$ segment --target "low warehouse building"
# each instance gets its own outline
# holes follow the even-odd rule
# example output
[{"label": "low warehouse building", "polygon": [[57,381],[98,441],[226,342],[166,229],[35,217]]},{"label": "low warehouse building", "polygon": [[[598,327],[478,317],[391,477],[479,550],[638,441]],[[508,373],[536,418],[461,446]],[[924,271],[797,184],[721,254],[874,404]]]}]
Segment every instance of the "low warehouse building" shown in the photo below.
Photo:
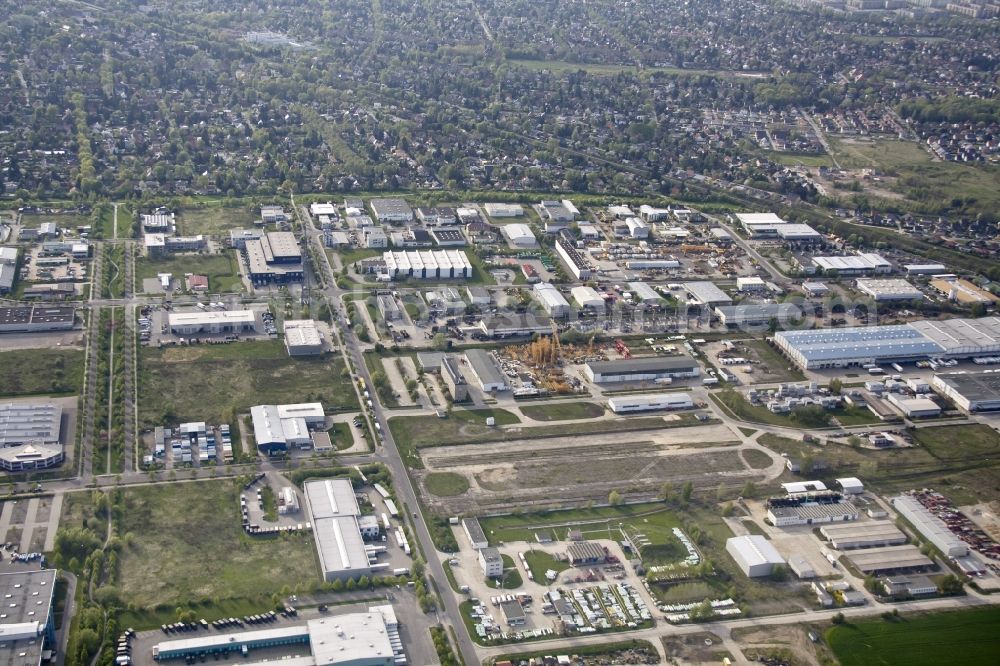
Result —
[{"label": "low warehouse building", "polygon": [[913,418],[922,418],[938,416],[941,414],[941,407],[929,398],[922,398],[920,397],[910,398],[893,393],[888,395],[886,399],[894,406],[900,410],[905,416]]},{"label": "low warehouse building", "polygon": [[518,248],[534,248],[538,247],[538,242],[531,229],[527,224],[506,224],[501,227],[501,232],[511,247]]},{"label": "low warehouse building", "polygon": [[935,375],[932,381],[933,387],[938,393],[954,402],[959,408],[968,413],[1000,410],[1000,373],[981,373],[975,374],[953,373]]},{"label": "low warehouse building", "polygon": [[453,401],[457,403],[466,401],[468,398],[468,386],[455,357],[448,356],[441,359],[440,370],[441,377],[449,392]]},{"label": "low warehouse building", "polygon": [[557,254],[569,273],[579,280],[588,280],[592,277],[592,272],[588,263],[582,254],[574,247],[572,243],[564,238],[560,237],[556,241],[555,246]]},{"label": "low warehouse building", "polygon": [[605,561],[607,554],[603,548],[595,542],[587,541],[581,541],[570,544],[567,550],[568,559],[572,565],[577,566],[601,563]]},{"label": "low warehouse building", "polygon": [[58,570],[52,569],[36,569],[24,570],[0,574],[0,591],[4,599],[4,609],[0,624],[0,634],[3,638],[0,648],[0,659],[11,666],[38,666],[44,659],[48,663],[48,653],[58,650],[54,612],[54,595]]},{"label": "low warehouse building", "polygon": [[785,561],[771,543],[765,537],[758,535],[747,535],[729,538],[726,543],[726,549],[746,576],[753,578],[771,575],[775,566],[784,565]]},{"label": "low warehouse building", "polygon": [[361,514],[351,481],[347,479],[328,479],[307,482],[303,489],[312,524],[323,577],[327,581],[355,578],[371,574],[371,563],[358,522]]},{"label": "low warehouse building", "polygon": [[491,353],[482,349],[470,349],[465,352],[466,359],[473,373],[480,385],[481,390],[487,393],[505,391],[508,387],[505,377],[501,372]]},{"label": "low warehouse building", "polygon": [[199,311],[188,312],[171,312],[168,316],[168,323],[170,331],[177,335],[210,334],[233,334],[255,332],[257,328],[256,314],[251,310],[215,311]]},{"label": "low warehouse building", "polygon": [[921,291],[904,279],[888,279],[860,278],[855,282],[858,290],[866,294],[878,302],[923,300],[924,296]]},{"label": "low warehouse building", "polygon": [[661,410],[688,409],[693,408],[694,404],[690,394],[677,392],[673,393],[652,394],[629,396],[616,396],[608,399],[608,406],[615,414]]},{"label": "low warehouse building", "polygon": [[586,286],[576,286],[571,291],[571,295],[580,308],[588,309],[603,310],[605,303],[604,299],[593,288]]},{"label": "low warehouse building", "polygon": [[669,378],[691,378],[700,376],[700,368],[695,360],[686,357],[658,358],[636,358],[611,361],[589,362],[584,366],[584,374],[591,381],[596,383],[638,382]]},{"label": "low warehouse building", "polygon": [[907,543],[907,537],[893,523],[886,521],[871,522],[843,525],[828,525],[820,528],[821,535],[830,542],[833,547],[839,550],[844,550],[901,545]]},{"label": "low warehouse building", "polygon": [[536,283],[532,289],[536,299],[548,315],[552,317],[562,317],[567,316],[570,312],[570,306],[568,302],[562,295],[556,287],[549,283]]},{"label": "low warehouse building", "polygon": [[488,547],[488,540],[477,518],[463,518],[462,523],[463,529],[471,545],[474,550],[480,550]]},{"label": "low warehouse building", "polygon": [[312,442],[310,427],[319,428],[325,425],[325,416],[321,402],[285,405],[263,405],[253,406],[250,410],[256,445],[261,452],[271,456],[286,451],[291,447],[299,447],[308,448]]},{"label": "low warehouse building", "polygon": [[0,307],[0,333],[13,332],[40,332],[72,329],[75,324],[75,306],[18,306],[16,307]]},{"label": "low warehouse building", "polygon": [[968,546],[955,535],[942,520],[933,514],[914,497],[907,495],[902,495],[892,498],[891,502],[898,513],[912,524],[915,529],[928,541],[946,556],[954,558],[967,556],[969,552]]},{"label": "low warehouse building", "polygon": [[684,282],[683,287],[693,301],[698,304],[710,307],[728,305],[732,304],[732,298],[713,283],[708,281]]},{"label": "low warehouse building", "polygon": [[316,322],[312,320],[285,320],[284,325],[285,346],[290,356],[320,355],[323,350],[323,341]]},{"label": "low warehouse building", "polygon": [[855,568],[865,574],[879,575],[905,571],[921,571],[933,566],[933,561],[923,555],[917,547],[912,545],[901,545],[881,548],[864,549],[853,551],[848,555],[848,559]]}]

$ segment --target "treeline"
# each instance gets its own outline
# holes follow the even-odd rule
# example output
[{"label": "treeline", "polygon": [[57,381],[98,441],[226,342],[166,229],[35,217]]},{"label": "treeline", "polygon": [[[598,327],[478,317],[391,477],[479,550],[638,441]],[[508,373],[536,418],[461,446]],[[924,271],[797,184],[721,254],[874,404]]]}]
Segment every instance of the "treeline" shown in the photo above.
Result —
[{"label": "treeline", "polygon": [[921,122],[946,122],[950,123],[973,122],[994,123],[1000,120],[1000,100],[948,96],[930,100],[918,100],[903,102],[898,106],[898,113],[904,118],[911,119]]}]

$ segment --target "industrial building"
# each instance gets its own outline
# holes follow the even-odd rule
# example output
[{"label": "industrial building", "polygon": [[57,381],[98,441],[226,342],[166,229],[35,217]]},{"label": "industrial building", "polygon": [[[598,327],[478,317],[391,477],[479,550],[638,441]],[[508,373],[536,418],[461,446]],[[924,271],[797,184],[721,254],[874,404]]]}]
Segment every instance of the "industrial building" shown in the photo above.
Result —
[{"label": "industrial building", "polygon": [[494,547],[486,547],[478,550],[478,559],[483,572],[484,576],[488,578],[500,578],[503,574],[503,564],[502,557],[498,549]]},{"label": "industrial building", "polygon": [[646,282],[628,282],[627,286],[632,296],[633,300],[644,303],[658,302],[663,300],[661,295]]},{"label": "industrial building", "polygon": [[567,224],[575,219],[574,213],[562,202],[554,200],[542,200],[538,207],[541,218],[546,221]]},{"label": "industrial building", "polygon": [[538,247],[538,242],[531,229],[528,224],[506,224],[501,227],[501,232],[511,247],[518,248],[534,248]]},{"label": "industrial building", "polygon": [[729,538],[726,542],[726,550],[735,561],[743,573],[750,578],[769,576],[776,565],[784,565],[785,561],[771,543],[765,537],[758,535],[746,535]]},{"label": "industrial building", "polygon": [[207,248],[207,239],[204,235],[184,236],[171,236],[160,233],[146,233],[143,238],[145,253],[151,258],[162,258],[174,252],[196,252]]},{"label": "industrial building", "polygon": [[351,579],[370,574],[375,554],[365,546],[358,521],[361,514],[352,484],[349,479],[326,479],[306,482],[303,489],[312,524],[323,577],[327,581]]},{"label": "industrial building", "polygon": [[491,304],[492,300],[488,290],[479,286],[470,286],[465,289],[470,304],[474,306],[487,306]]},{"label": "industrial building", "polygon": [[270,455],[286,451],[291,447],[307,447],[311,445],[311,437],[310,428],[322,428],[325,424],[325,415],[321,402],[283,405],[259,405],[251,407],[250,411],[256,445],[261,452]]},{"label": "industrial building", "polygon": [[503,338],[519,336],[529,336],[537,334],[551,333],[551,322],[550,318],[528,313],[508,313],[507,312],[483,317],[477,326],[487,338]]},{"label": "industrial building", "polygon": [[456,358],[452,356],[447,356],[441,359],[440,368],[440,372],[442,380],[447,388],[453,402],[458,403],[466,401],[469,398],[467,382],[461,372]]},{"label": "industrial building", "polygon": [[966,413],[1000,410],[1000,373],[977,373],[973,374],[959,373],[935,374],[932,384],[936,391],[953,402]]},{"label": "industrial building", "polygon": [[7,447],[22,444],[58,444],[60,440],[62,417],[62,406],[52,403],[8,403],[0,403],[0,447]]},{"label": "industrial building", "polygon": [[650,394],[627,396],[616,396],[608,399],[608,406],[612,412],[618,414],[649,411],[664,410],[689,409],[695,407],[690,394],[678,392]]},{"label": "industrial building", "polygon": [[591,381],[596,383],[635,382],[671,378],[691,378],[700,376],[700,368],[696,361],[687,357],[657,358],[636,358],[610,361],[588,362],[584,368],[584,374]]},{"label": "industrial building", "polygon": [[286,348],[290,356],[298,356],[317,355],[323,353],[323,341],[316,320],[284,320],[284,339]]},{"label": "industrial building", "polygon": [[858,520],[861,514],[853,504],[846,502],[825,502],[809,501],[778,503],[772,501],[768,503],[767,518],[775,527],[784,527],[800,525],[808,525]]},{"label": "industrial building", "polygon": [[804,266],[807,270],[822,271],[842,277],[860,275],[887,274],[892,272],[892,266],[887,260],[875,253],[859,253],[858,255],[840,256],[820,256],[812,257],[812,266]]},{"label": "industrial building", "polygon": [[603,311],[605,302],[602,296],[590,286],[578,286],[571,289],[571,296],[578,306],[584,309],[598,310]]},{"label": "industrial building", "polygon": [[824,239],[823,235],[807,224],[795,223],[788,223],[778,226],[775,230],[776,236],[781,240],[787,242],[812,243],[822,243]]},{"label": "industrial building", "polygon": [[858,495],[864,493],[864,487],[862,482],[857,477],[844,477],[835,479],[836,483],[840,486],[843,494],[848,495]]},{"label": "industrial building", "polygon": [[921,291],[904,279],[896,278],[860,278],[856,280],[857,289],[877,302],[906,301],[922,300],[924,297]]},{"label": "industrial building", "polygon": [[788,559],[788,563],[789,569],[801,580],[816,578],[816,571],[805,557],[799,554],[793,554]]},{"label": "industrial building", "polygon": [[847,555],[848,559],[853,566],[864,574],[879,575],[897,572],[924,570],[934,565],[933,561],[923,555],[917,547],[912,545],[900,545],[880,548],[861,549],[852,551]]},{"label": "industrial building", "polygon": [[907,495],[901,495],[890,500],[897,512],[904,518],[929,542],[945,555],[954,558],[963,557],[969,554],[969,547],[952,532],[944,522],[925,507],[914,497]]},{"label": "industrial building", "polygon": [[233,248],[241,250],[245,249],[246,243],[249,241],[259,240],[263,238],[264,232],[258,229],[246,229],[239,228],[230,230],[230,236],[229,240],[230,244]]},{"label": "industrial building", "polygon": [[718,306],[713,309],[722,324],[728,327],[749,326],[764,326],[775,320],[780,324],[785,324],[802,318],[802,311],[795,303],[771,303],[753,304],[746,304]]},{"label": "industrial building", "polygon": [[377,296],[376,301],[376,305],[378,310],[382,316],[384,321],[389,322],[396,321],[402,319],[402,311],[397,304],[395,298],[388,294],[382,294]]},{"label": "industrial building", "polygon": [[210,334],[234,334],[255,332],[257,328],[257,321],[255,312],[251,310],[218,311],[204,310],[197,310],[190,312],[169,312],[168,317],[168,325],[171,332],[177,335]]},{"label": "industrial building", "polygon": [[628,270],[668,270],[680,268],[681,264],[679,260],[655,259],[632,259],[626,260],[625,265]]},{"label": "industrial building", "polygon": [[54,614],[54,591],[58,572],[54,569],[36,569],[0,574],[0,591],[3,595],[3,612],[0,616],[0,661],[11,666],[39,666],[47,652],[57,650]]},{"label": "industrial building", "polygon": [[579,541],[571,543],[567,549],[567,558],[572,565],[577,566],[595,564],[604,562],[607,556],[607,552],[598,543],[591,541]]},{"label": "industrial building", "polygon": [[776,237],[777,233],[777,228],[788,224],[785,220],[773,213],[737,213],[736,217],[747,233],[752,238],[759,238]]},{"label": "industrial building", "polygon": [[389,278],[396,279],[415,278],[419,279],[456,278],[469,278],[472,274],[472,268],[468,258],[464,251],[458,250],[419,250],[415,251],[389,252],[382,253],[386,272]]},{"label": "industrial building", "polygon": [[474,550],[480,550],[488,547],[488,540],[478,520],[474,518],[466,518],[462,519],[462,523],[463,529],[471,545]]},{"label": "industrial building", "polygon": [[777,332],[774,337],[775,345],[802,369],[843,368],[881,362],[905,362],[925,359],[929,357],[966,358],[1000,353],[1000,317],[985,317],[977,319],[954,319],[913,322],[906,324],[835,329],[819,329]]},{"label": "industrial building", "polygon": [[930,398],[922,397],[909,397],[895,393],[891,393],[887,395],[886,400],[895,407],[905,416],[909,418],[923,418],[939,416],[942,410],[940,406]]},{"label": "industrial building", "polygon": [[564,317],[570,313],[570,305],[556,287],[549,283],[536,283],[532,288],[535,298],[548,315],[555,318]]},{"label": "industrial building", "polygon": [[17,273],[17,265],[18,249],[15,247],[0,247],[0,294],[9,293],[12,289]]},{"label": "industrial building", "polygon": [[57,306],[47,305],[45,306],[30,306],[0,307],[0,333],[11,332],[41,332],[73,329],[75,322],[75,306]]},{"label": "industrial building", "polygon": [[683,287],[688,294],[690,298],[694,303],[710,307],[728,305],[732,305],[732,298],[729,296],[713,283],[708,281],[684,282]]},{"label": "industrial building", "polygon": [[302,255],[294,234],[290,232],[268,232],[259,239],[245,241],[243,253],[251,281],[256,285],[302,281],[303,276]]},{"label": "industrial building", "polygon": [[484,208],[488,216],[500,218],[522,217],[524,213],[523,207],[519,204],[495,203],[486,203]]},{"label": "industrial building", "polygon": [[341,614],[310,620],[304,624],[230,633],[216,632],[160,642],[152,648],[153,660],[160,661],[178,659],[195,660],[210,655],[215,655],[242,654],[247,657],[253,650],[288,646],[297,653],[301,651],[300,646],[308,646],[310,654],[306,656],[276,656],[272,653],[269,658],[253,661],[254,666],[400,666],[407,662],[395,614],[391,605],[369,607],[366,612]]},{"label": "industrial building", "polygon": [[402,224],[413,221],[413,211],[409,204],[403,199],[399,198],[375,198],[370,201],[371,208],[377,219],[383,224],[392,223]]},{"label": "industrial building", "polygon": [[832,547],[841,550],[847,550],[901,545],[907,543],[907,536],[892,523],[888,521],[867,522],[838,525],[827,525],[820,528],[821,535],[830,542]]},{"label": "industrial building", "polygon": [[499,368],[491,352],[481,349],[469,349],[464,352],[467,362],[482,391],[486,393],[505,391],[508,387],[505,377]]},{"label": "industrial building", "polygon": [[909,264],[902,266],[908,276],[923,275],[935,275],[947,273],[947,267],[942,264]]},{"label": "industrial building", "polygon": [[583,256],[574,246],[572,242],[560,236],[555,243],[555,249],[563,264],[569,273],[579,280],[590,280],[592,273],[589,264]]}]

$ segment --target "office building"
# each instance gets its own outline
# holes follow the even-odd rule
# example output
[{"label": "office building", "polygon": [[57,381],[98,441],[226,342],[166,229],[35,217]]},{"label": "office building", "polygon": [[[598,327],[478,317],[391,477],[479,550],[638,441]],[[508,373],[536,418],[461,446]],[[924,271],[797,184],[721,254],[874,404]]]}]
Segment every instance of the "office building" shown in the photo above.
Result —
[{"label": "office building", "polygon": [[246,241],[243,253],[250,279],[256,285],[264,285],[274,283],[284,283],[301,281],[303,276],[302,255],[295,236],[290,232],[268,232],[260,239]]},{"label": "office building", "polygon": [[260,224],[275,224],[287,221],[288,220],[288,216],[280,205],[261,205],[261,211]]},{"label": "office building", "polygon": [[254,241],[262,239],[264,235],[264,231],[257,229],[244,229],[239,228],[230,230],[229,244],[234,248],[241,250],[245,249],[247,241]]},{"label": "office building", "polygon": [[401,224],[413,221],[413,211],[409,204],[403,199],[397,198],[375,198],[370,201],[371,208],[376,218],[383,224]]},{"label": "office building", "polygon": [[487,578],[500,578],[503,574],[503,562],[499,550],[493,547],[486,547],[478,550],[478,559],[484,575]]},{"label": "office building", "polygon": [[726,550],[734,560],[745,575],[751,578],[770,576],[775,566],[784,565],[785,561],[778,552],[765,537],[758,535],[747,535],[729,538],[726,543]]},{"label": "office building", "polygon": [[598,383],[637,382],[669,378],[691,378],[700,376],[700,368],[695,360],[687,357],[657,358],[635,358],[610,361],[588,362],[584,368],[584,374],[591,382]]},{"label": "office building", "polygon": [[441,359],[440,368],[440,372],[442,380],[448,390],[453,402],[458,403],[468,400],[468,385],[462,373],[456,358],[447,356]]}]

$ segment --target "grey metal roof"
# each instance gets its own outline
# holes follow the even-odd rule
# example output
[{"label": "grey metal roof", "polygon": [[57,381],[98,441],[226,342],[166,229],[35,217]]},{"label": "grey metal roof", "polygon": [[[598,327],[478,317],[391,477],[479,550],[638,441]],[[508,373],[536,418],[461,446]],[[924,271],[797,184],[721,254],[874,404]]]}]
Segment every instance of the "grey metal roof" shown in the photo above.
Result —
[{"label": "grey metal roof", "polygon": [[506,378],[501,373],[499,369],[489,353],[482,349],[468,349],[465,353],[468,362],[474,372],[482,384],[487,385],[497,383],[501,383],[506,384]]},{"label": "grey metal roof", "polygon": [[686,357],[651,357],[649,358],[638,358],[609,361],[591,362],[587,364],[593,373],[607,375],[637,373],[644,373],[660,371],[671,371],[696,368],[697,364],[694,360]]},{"label": "grey metal roof", "polygon": [[1000,400],[1000,374],[994,373],[990,374],[980,373],[975,374],[957,373],[943,373],[935,376],[940,380],[946,383],[954,390],[971,401]]},{"label": "grey metal roof", "polygon": [[39,404],[7,403],[0,405],[0,446],[7,446],[22,443],[58,443],[61,429],[62,406],[50,403]]},{"label": "grey metal roof", "polygon": [[713,283],[708,281],[697,281],[695,282],[687,282],[683,284],[686,291],[695,299],[702,303],[731,303],[733,299],[729,296]]}]

